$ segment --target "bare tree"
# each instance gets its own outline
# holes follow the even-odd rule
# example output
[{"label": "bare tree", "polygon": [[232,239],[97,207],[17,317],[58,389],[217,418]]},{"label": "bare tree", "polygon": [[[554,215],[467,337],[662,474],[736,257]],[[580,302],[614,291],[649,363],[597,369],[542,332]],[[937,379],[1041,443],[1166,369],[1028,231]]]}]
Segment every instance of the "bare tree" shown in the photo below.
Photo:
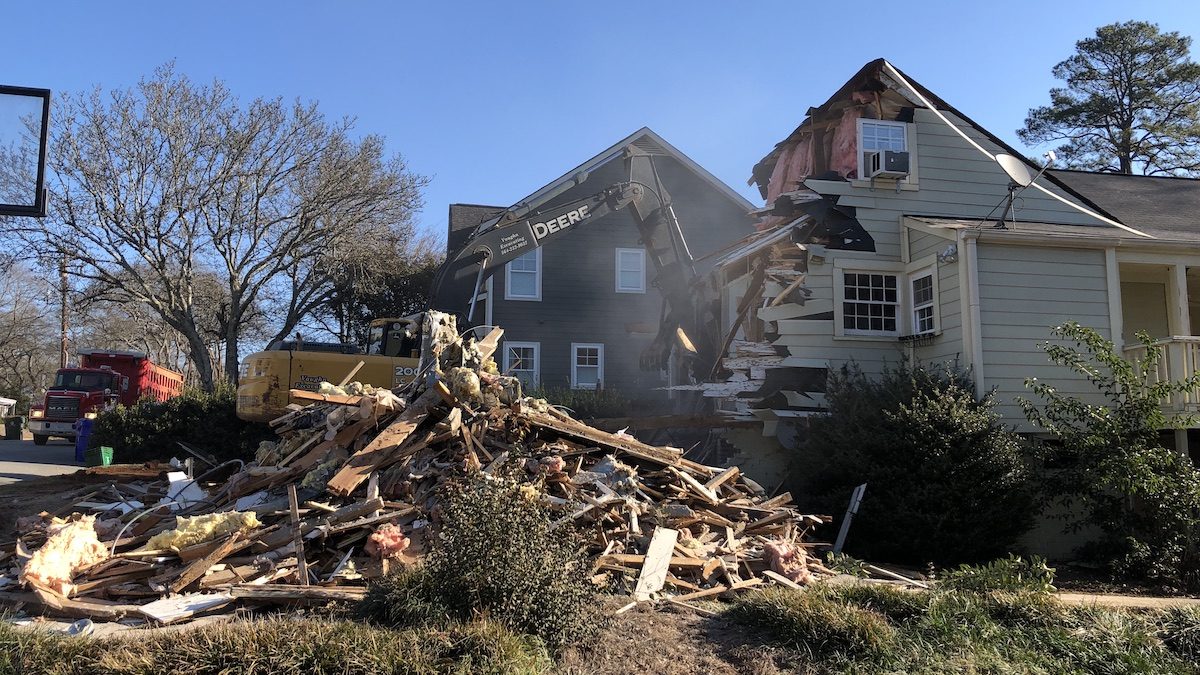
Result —
[{"label": "bare tree", "polygon": [[0,391],[25,402],[47,384],[58,366],[57,330],[51,298],[52,290],[49,283],[21,265],[8,265],[0,276]]},{"label": "bare tree", "polygon": [[69,256],[79,277],[150,309],[186,340],[201,386],[212,388],[219,366],[211,352],[201,305],[205,277],[219,279],[222,290],[216,319],[223,349],[223,376],[236,383],[240,341],[246,326],[268,305],[286,308],[277,319],[278,332],[288,333],[312,306],[310,279],[321,277],[316,263],[374,231],[409,233],[425,179],[408,171],[401,157],[386,157],[381,137],[352,138],[353,121],[328,122],[314,104],[257,99],[243,106],[220,81],[198,86],[168,64],[131,89],[66,96],[55,111],[51,136],[51,214],[42,224],[22,226],[21,233],[42,254]]}]

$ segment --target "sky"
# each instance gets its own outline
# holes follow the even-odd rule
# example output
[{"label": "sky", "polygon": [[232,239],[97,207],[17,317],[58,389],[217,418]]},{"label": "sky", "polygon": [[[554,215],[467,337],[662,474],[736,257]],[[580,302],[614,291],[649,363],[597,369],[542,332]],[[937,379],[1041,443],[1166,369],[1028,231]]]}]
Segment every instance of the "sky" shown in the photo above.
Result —
[{"label": "sky", "polygon": [[258,97],[315,100],[329,118],[355,117],[357,132],[384,135],[389,151],[403,156],[411,170],[431,178],[417,222],[431,233],[444,234],[450,202],[510,205],[645,125],[758,205],[762,200],[746,183],[753,165],[802,121],[809,106],[821,104],[866,62],[882,56],[995,134],[1024,150],[1015,135],[1029,108],[1047,103],[1053,65],[1071,55],[1076,41],[1115,21],[1149,20],[1166,30],[1200,38],[1200,2],[1026,2],[782,2],[778,1],[448,2],[307,1],[77,2],[42,0],[0,4],[0,84],[50,88],[56,93],[129,87],[168,60],[194,80],[222,79],[244,102]]}]

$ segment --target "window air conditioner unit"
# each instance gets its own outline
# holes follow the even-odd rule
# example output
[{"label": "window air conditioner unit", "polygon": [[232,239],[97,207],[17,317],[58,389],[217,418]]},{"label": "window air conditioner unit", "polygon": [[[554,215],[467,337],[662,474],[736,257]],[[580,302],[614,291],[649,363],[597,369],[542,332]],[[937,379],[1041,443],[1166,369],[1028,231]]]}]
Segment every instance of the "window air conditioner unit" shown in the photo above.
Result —
[{"label": "window air conditioner unit", "polygon": [[909,153],[889,150],[868,150],[863,152],[864,178],[883,178],[900,179],[909,176]]}]

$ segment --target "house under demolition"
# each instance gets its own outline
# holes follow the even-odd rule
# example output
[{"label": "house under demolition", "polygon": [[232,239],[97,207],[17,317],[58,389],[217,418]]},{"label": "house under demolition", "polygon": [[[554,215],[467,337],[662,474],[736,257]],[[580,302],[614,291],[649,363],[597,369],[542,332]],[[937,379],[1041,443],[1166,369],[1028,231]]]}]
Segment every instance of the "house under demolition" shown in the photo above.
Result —
[{"label": "house under demolition", "polygon": [[[922,362],[952,362],[971,371],[980,395],[993,390],[1005,422],[1032,433],[1015,399],[1026,394],[1025,377],[1055,382],[1060,391],[1094,396],[1093,386],[1049,362],[1039,344],[1051,338],[1050,328],[1070,320],[1095,328],[1132,356],[1142,347],[1131,343],[1134,332],[1148,330],[1165,356],[1160,377],[1185,377],[1200,363],[1200,311],[1188,300],[1200,298],[1200,226],[1193,219],[1200,205],[1200,181],[1048,171],[1027,186],[1015,183],[1001,163],[1024,164],[1031,177],[1041,168],[883,59],[868,63],[755,165],[751,179],[766,201],[758,216],[757,232],[717,256],[714,263],[728,345],[725,381],[697,385],[729,418],[761,422],[760,429],[731,431],[729,438],[742,453],[735,461],[765,476],[771,468],[781,471],[806,417],[822,409],[827,369],[853,362],[870,374],[905,358]],[[1165,403],[1174,411],[1195,411],[1200,403],[1200,391]],[[1178,447],[1188,448],[1188,431],[1176,436]]]}]

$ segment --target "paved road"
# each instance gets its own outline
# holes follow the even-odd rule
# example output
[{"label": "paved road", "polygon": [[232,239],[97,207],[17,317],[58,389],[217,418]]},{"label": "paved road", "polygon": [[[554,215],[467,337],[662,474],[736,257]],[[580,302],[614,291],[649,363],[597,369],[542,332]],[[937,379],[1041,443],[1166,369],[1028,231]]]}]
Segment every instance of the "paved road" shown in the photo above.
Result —
[{"label": "paved road", "polygon": [[0,440],[0,485],[5,485],[33,477],[55,475],[74,472],[82,467],[74,462],[74,443],[61,440],[52,440],[45,446],[35,446],[32,440]]}]

